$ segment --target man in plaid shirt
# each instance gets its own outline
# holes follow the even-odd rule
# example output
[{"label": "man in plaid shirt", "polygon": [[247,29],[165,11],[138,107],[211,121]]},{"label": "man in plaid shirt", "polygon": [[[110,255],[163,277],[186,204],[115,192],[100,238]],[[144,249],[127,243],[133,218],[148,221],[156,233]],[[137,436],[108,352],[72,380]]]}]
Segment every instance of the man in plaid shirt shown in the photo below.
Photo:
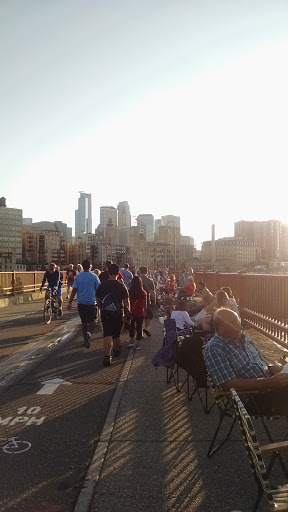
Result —
[{"label": "man in plaid shirt", "polygon": [[215,335],[207,344],[204,349],[204,359],[209,373],[213,381],[216,386],[221,386],[229,390],[233,388],[237,391],[258,391],[265,394],[260,397],[262,415],[263,413],[263,405],[265,405],[265,414],[276,414],[276,409],[280,415],[288,416],[288,381],[288,373],[280,373],[281,368],[276,365],[267,366],[250,338],[242,333],[243,329],[238,315],[229,309],[221,308],[215,312],[214,319]]}]

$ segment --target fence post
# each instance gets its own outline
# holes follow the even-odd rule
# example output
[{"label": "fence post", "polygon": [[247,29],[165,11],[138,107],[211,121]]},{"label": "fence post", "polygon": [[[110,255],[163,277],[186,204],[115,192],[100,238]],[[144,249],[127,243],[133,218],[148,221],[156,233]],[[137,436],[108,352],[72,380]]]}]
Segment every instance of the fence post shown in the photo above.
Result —
[{"label": "fence post", "polygon": [[12,295],[15,295],[15,287],[16,279],[15,274],[16,274],[14,270],[12,274],[12,279],[11,283],[12,287]]},{"label": "fence post", "polygon": [[36,271],[34,271],[34,291],[36,292],[37,291],[36,288]]}]

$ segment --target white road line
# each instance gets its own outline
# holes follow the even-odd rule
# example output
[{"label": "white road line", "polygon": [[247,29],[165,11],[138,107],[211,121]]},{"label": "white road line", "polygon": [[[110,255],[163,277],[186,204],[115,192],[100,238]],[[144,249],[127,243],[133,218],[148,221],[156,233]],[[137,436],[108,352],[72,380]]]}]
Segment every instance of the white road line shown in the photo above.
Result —
[{"label": "white road line", "polygon": [[108,447],[113,431],[118,410],[120,402],[123,392],[133,360],[134,351],[129,350],[127,358],[122,370],[120,379],[115,391],[112,401],[109,408],[105,423],[88,471],[73,512],[89,512],[90,508],[95,492],[96,487],[105,461],[105,458]]}]

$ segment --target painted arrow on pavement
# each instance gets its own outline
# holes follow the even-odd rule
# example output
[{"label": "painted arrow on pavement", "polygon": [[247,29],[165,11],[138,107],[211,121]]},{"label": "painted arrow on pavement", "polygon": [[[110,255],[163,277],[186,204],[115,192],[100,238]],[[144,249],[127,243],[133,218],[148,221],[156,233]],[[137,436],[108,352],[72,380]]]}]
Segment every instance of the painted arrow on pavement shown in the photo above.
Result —
[{"label": "painted arrow on pavement", "polygon": [[59,378],[54,378],[46,381],[44,381],[41,383],[45,385],[35,394],[42,394],[46,395],[51,394],[62,384],[70,385],[73,383],[68,382],[63,379]]}]

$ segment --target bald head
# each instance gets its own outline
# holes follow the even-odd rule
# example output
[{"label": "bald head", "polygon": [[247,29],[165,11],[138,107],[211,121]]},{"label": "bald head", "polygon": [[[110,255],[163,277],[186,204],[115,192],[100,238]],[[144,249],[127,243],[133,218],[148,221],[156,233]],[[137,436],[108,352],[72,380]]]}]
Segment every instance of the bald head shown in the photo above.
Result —
[{"label": "bald head", "polygon": [[242,327],[240,319],[238,315],[233,311],[226,308],[221,308],[216,311],[214,315],[213,322],[215,329],[218,334],[231,339],[235,340],[239,340],[242,332]]}]

